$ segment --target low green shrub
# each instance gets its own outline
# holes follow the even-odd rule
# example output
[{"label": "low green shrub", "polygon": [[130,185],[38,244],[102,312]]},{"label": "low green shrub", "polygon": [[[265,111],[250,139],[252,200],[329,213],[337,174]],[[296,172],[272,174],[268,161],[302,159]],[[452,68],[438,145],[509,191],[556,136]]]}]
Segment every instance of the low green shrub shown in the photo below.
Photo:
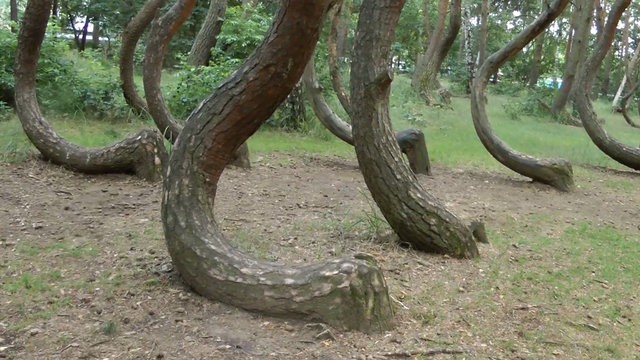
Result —
[{"label": "low green shrub", "polygon": [[[127,118],[132,115],[129,106],[125,103],[120,86],[117,70],[114,66],[102,61],[102,54],[98,51],[89,49],[79,54],[68,54],[76,71],[69,75],[59,79],[57,83],[44,86],[42,92],[44,96],[43,101],[49,109],[65,113],[75,113],[79,112],[91,117],[115,119]],[[64,93],[64,96],[60,96],[60,87],[68,89],[70,93]]]}]

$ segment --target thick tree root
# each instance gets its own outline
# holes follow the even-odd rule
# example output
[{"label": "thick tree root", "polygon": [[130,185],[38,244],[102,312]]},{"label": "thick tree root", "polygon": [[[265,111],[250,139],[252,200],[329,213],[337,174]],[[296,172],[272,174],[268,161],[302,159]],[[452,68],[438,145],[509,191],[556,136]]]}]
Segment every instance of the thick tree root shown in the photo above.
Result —
[{"label": "thick tree root", "polygon": [[[250,258],[238,252],[220,252],[214,243],[225,240],[215,240],[211,242],[203,240],[194,240],[200,244],[185,244],[185,236],[170,237],[167,232],[167,241],[174,264],[181,275],[190,286],[201,295],[248,310],[270,315],[324,322],[339,329],[369,332],[378,332],[387,330],[392,327],[393,310],[388,295],[388,290],[382,273],[375,260],[370,255],[358,254],[351,258],[341,258],[321,264],[298,267],[288,267],[265,262]],[[207,238],[201,235],[200,239]]]}]

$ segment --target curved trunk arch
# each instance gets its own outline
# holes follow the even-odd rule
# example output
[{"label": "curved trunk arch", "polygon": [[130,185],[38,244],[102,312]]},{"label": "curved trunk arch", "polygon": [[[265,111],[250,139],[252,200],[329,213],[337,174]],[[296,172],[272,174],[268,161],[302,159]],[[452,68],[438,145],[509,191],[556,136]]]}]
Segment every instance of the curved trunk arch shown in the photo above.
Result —
[{"label": "curved trunk arch", "polygon": [[354,146],[351,125],[343,120],[339,115],[335,113],[326,101],[323,95],[321,86],[317,79],[313,56],[306,66],[302,77],[302,81],[308,94],[314,113],[319,120],[331,133],[350,145]]},{"label": "curved trunk arch", "polygon": [[[164,57],[169,43],[182,24],[190,15],[196,3],[196,0],[178,0],[162,17],[152,23],[145,51],[143,74],[144,89],[149,112],[160,131],[169,142],[174,143],[183,127],[172,115],[166,103],[160,87]],[[246,169],[250,168],[249,151],[246,143],[237,148],[234,154],[234,159],[231,164]]]},{"label": "curved trunk arch", "polygon": [[120,54],[119,71],[121,86],[125,100],[137,114],[149,113],[146,101],[140,97],[136,89],[134,78],[134,57],[137,44],[144,31],[148,26],[157,14],[159,9],[163,6],[166,0],[148,0],[126,26],[122,34],[122,42]]},{"label": "curved trunk arch", "polygon": [[569,191],[574,187],[572,168],[570,163],[563,159],[538,159],[514,150],[496,136],[492,129],[487,116],[485,102],[485,90],[491,75],[496,72],[501,65],[518,52],[544,30],[563,10],[570,0],[556,0],[547,7],[545,12],[506,45],[488,57],[477,72],[473,82],[471,94],[471,110],[474,126],[478,136],[485,147],[494,158],[510,169],[534,180],[554,187],[562,191]]},{"label": "curved trunk arch", "polygon": [[148,109],[154,121],[166,139],[173,143],[181,131],[182,127],[170,112],[166,103],[160,87],[164,57],[166,53],[169,42],[185,20],[189,17],[196,3],[196,0],[178,0],[174,4],[163,16],[153,22],[148,36],[145,51],[143,73],[143,82]]},{"label": "curved trunk arch", "polygon": [[87,173],[134,173],[138,176],[150,181],[156,181],[162,177],[167,160],[167,155],[161,136],[155,131],[146,129],[119,142],[103,148],[85,148],[69,142],[58,135],[41,113],[37,100],[36,87],[36,71],[38,58],[52,6],[52,1],[48,0],[28,1],[19,35],[15,64],[16,100],[17,113],[26,134],[45,159],[76,171]]},{"label": "curved trunk arch", "polygon": [[617,0],[610,10],[603,33],[596,46],[594,52],[588,60],[588,65],[584,67],[583,71],[580,77],[580,91],[575,92],[576,98],[576,107],[580,116],[583,126],[590,138],[597,147],[610,157],[620,163],[636,170],[640,170],[640,148],[628,146],[617,141],[608,134],[597,120],[597,115],[594,110],[588,95],[599,67],[609,50],[620,18],[625,10],[630,5],[631,0]]},{"label": "curved trunk arch", "polygon": [[166,242],[175,266],[187,283],[202,295],[246,309],[273,315],[320,320],[337,327],[367,331],[381,331],[390,328],[393,313],[385,280],[374,258],[364,254],[338,259],[322,264],[288,267],[252,258],[238,251],[229,244],[216,223],[213,210],[218,181],[225,167],[232,159],[233,151],[251,136],[287,96],[298,81],[318,39],[324,13],[331,4],[331,0],[307,1],[283,0],[277,18],[262,44],[240,67],[192,112],[174,147],[164,184],[162,213]]}]

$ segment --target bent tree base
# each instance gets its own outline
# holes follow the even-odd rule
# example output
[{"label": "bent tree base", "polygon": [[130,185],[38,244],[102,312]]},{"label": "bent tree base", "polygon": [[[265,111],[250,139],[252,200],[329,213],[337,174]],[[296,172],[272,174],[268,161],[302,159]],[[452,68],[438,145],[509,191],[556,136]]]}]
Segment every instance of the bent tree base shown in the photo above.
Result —
[{"label": "bent tree base", "polygon": [[168,158],[160,133],[150,130],[144,130],[119,142],[103,148],[86,148],[70,143],[56,133],[41,113],[36,97],[36,67],[39,55],[40,46],[43,40],[52,4],[50,0],[28,2],[18,40],[19,44],[16,56],[15,74],[16,80],[16,97],[17,113],[25,132],[33,144],[42,154],[44,158],[52,162],[80,172],[91,173],[134,173],[140,177],[150,181],[161,180]]},{"label": "bent tree base", "polygon": [[[393,311],[389,300],[387,285],[375,259],[368,255],[359,254],[349,258],[336,259],[326,263],[299,267],[288,267],[251,258],[228,245],[214,223],[200,228],[196,225],[208,222],[207,218],[182,216],[190,210],[174,207],[165,214],[165,236],[174,265],[186,282],[201,295],[248,310],[276,316],[324,322],[337,328],[370,332],[383,331],[390,328]],[[165,202],[170,203],[189,204],[189,201],[168,197]],[[188,189],[174,190],[169,194],[188,194]]]},{"label": "bent tree base", "polygon": [[216,223],[213,210],[218,181],[226,165],[232,161],[234,151],[253,134],[287,96],[296,84],[313,52],[320,30],[324,13],[333,1],[329,0],[307,1],[283,0],[278,15],[261,46],[190,115],[174,146],[164,184],[162,215],[167,246],[175,266],[187,284],[204,296],[249,310],[276,316],[299,318],[324,322],[341,329],[353,329],[369,332],[386,330],[392,326],[393,313],[385,280],[375,260],[367,254],[333,260],[326,263],[292,267],[268,262],[253,258],[237,250],[227,242]]}]

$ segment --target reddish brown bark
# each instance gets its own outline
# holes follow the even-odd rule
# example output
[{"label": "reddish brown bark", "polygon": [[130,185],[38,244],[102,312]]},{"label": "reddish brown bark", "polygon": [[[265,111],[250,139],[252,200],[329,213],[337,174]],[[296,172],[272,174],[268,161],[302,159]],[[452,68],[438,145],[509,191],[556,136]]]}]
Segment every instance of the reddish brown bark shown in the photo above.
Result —
[{"label": "reddish brown bark", "polygon": [[[196,3],[196,0],[179,0],[160,18],[153,22],[147,41],[145,53],[143,73],[143,80],[145,91],[145,96],[150,114],[158,127],[167,140],[174,143],[182,130],[182,126],[172,115],[166,103],[160,86],[162,73],[164,55],[171,40],[182,24],[190,15]],[[247,144],[242,144],[235,153],[232,164],[244,168],[250,168],[249,152]]]}]

